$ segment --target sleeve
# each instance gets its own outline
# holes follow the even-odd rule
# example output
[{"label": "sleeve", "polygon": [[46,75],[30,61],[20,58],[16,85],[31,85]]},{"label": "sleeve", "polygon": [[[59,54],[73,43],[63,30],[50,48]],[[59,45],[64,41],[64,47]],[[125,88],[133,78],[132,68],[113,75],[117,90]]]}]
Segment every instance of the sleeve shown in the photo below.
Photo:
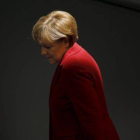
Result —
[{"label": "sleeve", "polygon": [[95,87],[95,83],[93,77],[83,68],[79,66],[72,66],[70,67],[65,69],[65,83],[66,93],[71,102],[77,117],[81,131],[85,140],[104,140],[103,138],[102,131],[102,127],[101,110],[97,93]]}]

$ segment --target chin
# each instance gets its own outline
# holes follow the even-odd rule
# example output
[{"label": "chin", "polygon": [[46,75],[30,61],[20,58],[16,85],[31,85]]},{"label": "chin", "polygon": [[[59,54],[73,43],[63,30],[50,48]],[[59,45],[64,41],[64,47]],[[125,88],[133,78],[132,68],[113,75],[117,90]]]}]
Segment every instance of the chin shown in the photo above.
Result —
[{"label": "chin", "polygon": [[48,62],[51,64],[55,64],[59,62],[57,61],[52,61],[54,60]]}]

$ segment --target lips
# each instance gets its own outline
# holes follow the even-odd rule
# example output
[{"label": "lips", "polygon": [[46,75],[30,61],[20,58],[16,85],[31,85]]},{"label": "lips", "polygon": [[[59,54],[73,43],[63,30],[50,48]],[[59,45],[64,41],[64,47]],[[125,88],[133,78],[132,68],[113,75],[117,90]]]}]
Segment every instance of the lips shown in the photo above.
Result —
[{"label": "lips", "polygon": [[45,57],[50,58],[52,57],[47,57],[47,56]]}]

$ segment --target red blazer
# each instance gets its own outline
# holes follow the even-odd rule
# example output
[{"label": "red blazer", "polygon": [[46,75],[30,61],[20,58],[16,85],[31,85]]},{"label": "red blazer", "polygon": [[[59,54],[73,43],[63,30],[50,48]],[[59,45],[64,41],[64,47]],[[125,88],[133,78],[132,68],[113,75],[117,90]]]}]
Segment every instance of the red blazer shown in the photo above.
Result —
[{"label": "red blazer", "polygon": [[106,104],[104,91],[103,82],[100,70],[96,62],[90,54],[83,48],[75,42],[73,46],[69,49],[66,52],[63,56],[57,67],[51,84],[50,91],[49,110],[50,108],[49,127],[49,140],[120,140],[116,130],[112,121],[109,115]]}]

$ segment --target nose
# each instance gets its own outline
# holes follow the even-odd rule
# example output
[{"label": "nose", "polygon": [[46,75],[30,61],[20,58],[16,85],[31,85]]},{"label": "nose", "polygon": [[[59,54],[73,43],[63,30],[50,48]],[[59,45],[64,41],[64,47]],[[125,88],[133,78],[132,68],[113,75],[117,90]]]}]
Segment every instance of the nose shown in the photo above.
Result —
[{"label": "nose", "polygon": [[46,47],[41,47],[41,55],[44,55],[48,53],[46,49],[44,48]]}]

